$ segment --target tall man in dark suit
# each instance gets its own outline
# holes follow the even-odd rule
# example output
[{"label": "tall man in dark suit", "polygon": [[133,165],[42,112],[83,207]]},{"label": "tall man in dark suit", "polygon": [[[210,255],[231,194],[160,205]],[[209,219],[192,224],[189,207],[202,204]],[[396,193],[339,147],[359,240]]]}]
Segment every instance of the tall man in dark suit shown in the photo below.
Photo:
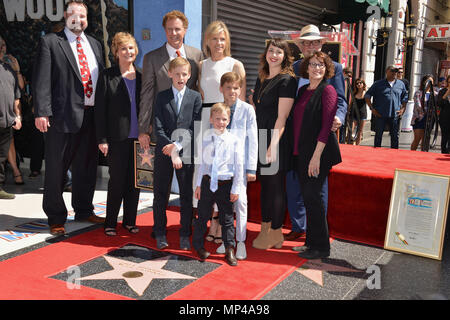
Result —
[{"label": "tall man in dark suit", "polygon": [[71,165],[72,167],[73,180],[72,185],[72,206],[75,212],[75,220],[96,223],[103,223],[105,219],[94,216],[92,202],[95,189],[98,158],[97,144],[95,135],[94,112],[95,90],[98,75],[104,66],[101,43],[84,33],[87,26],[87,6],[80,0],[67,2],[64,13],[66,25],[64,30],[58,33],[48,34],[41,39],[33,74],[33,93],[35,104],[35,124],[38,130],[44,132],[45,146],[45,176],[44,185],[43,208],[47,216],[51,234],[57,235],[65,234],[64,224],[67,218],[67,210],[62,196],[64,185],[64,176]]},{"label": "tall man in dark suit", "polygon": [[[198,49],[184,44],[183,42],[188,26],[188,20],[182,12],[175,10],[166,14],[163,18],[163,26],[166,34],[167,42],[159,48],[148,53],[144,56],[141,94],[140,111],[138,116],[139,132],[139,141],[142,147],[148,148],[150,141],[150,135],[152,131],[153,116],[153,108],[156,96],[160,92],[168,89],[172,86],[172,82],[168,75],[168,70],[170,61],[179,56],[183,57],[189,61],[191,65],[191,76],[187,84],[188,88],[196,90],[198,77],[198,64],[203,58],[202,52]],[[153,133],[151,141],[155,140]]]}]

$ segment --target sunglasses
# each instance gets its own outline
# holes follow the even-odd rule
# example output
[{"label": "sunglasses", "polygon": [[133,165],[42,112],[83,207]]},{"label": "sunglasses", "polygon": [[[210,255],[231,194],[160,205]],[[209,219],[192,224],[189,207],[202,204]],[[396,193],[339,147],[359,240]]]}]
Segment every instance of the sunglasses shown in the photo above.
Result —
[{"label": "sunglasses", "polygon": [[321,44],[321,40],[311,40],[313,41],[303,40],[305,41],[300,41],[300,44],[304,46],[310,46],[312,45],[316,46],[320,44]]}]

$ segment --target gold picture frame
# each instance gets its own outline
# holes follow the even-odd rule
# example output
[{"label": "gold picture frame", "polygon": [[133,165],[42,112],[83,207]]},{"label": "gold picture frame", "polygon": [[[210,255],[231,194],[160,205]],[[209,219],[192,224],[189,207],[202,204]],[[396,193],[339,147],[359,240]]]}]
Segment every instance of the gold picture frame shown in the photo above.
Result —
[{"label": "gold picture frame", "polygon": [[134,157],[135,179],[135,187],[147,190],[153,190],[153,175],[155,152],[155,144],[150,144],[150,148],[148,150],[144,150],[140,145],[139,141],[135,141],[134,146]]},{"label": "gold picture frame", "polygon": [[421,256],[438,260],[442,260],[442,255],[450,193],[450,176],[437,174],[426,173],[407,170],[396,169],[395,171],[385,238],[384,248],[390,250]]}]

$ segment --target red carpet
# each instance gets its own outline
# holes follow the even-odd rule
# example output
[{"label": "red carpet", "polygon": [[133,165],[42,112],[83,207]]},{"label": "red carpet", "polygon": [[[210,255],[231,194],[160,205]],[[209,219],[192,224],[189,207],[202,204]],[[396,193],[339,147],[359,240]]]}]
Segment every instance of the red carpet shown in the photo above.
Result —
[{"label": "red carpet", "polygon": [[[393,181],[395,169],[401,169],[440,174],[450,174],[450,155],[403,150],[346,145],[340,145],[343,162],[332,169],[329,178],[328,220],[331,237],[383,247]],[[249,221],[260,221],[260,212],[259,197],[260,189],[259,182],[249,184],[248,188],[249,208]],[[290,227],[289,215],[286,211],[285,226]]]},{"label": "red carpet", "polygon": [[[87,300],[110,299],[129,299],[126,297],[83,286],[79,289],[70,289],[64,281],[48,278],[67,270],[71,266],[76,266],[96,258],[130,243],[150,248],[156,250],[156,241],[150,238],[151,227],[153,223],[152,213],[147,213],[138,216],[137,224],[140,228],[140,234],[132,235],[118,227],[119,236],[115,237],[105,237],[102,228],[73,237],[61,242],[56,243],[7,260],[0,263],[0,273],[2,277],[0,284],[0,299],[60,299],[64,300],[75,299]],[[284,242],[283,248],[263,251],[251,248],[251,243],[259,232],[259,224],[249,223],[248,227],[247,248],[248,256],[247,260],[239,261],[238,267],[232,267],[225,263],[223,256],[214,254],[206,261],[221,264],[218,268],[166,298],[170,300],[176,299],[205,300],[241,299],[246,300],[258,299],[262,297],[306,261],[300,258],[290,249],[295,246],[300,242]],[[179,213],[172,211],[168,211],[168,239],[170,247],[177,248],[178,244]],[[164,250],[174,254],[189,256],[196,259],[194,253],[178,250]],[[206,249],[214,252],[217,245],[206,242]]]}]

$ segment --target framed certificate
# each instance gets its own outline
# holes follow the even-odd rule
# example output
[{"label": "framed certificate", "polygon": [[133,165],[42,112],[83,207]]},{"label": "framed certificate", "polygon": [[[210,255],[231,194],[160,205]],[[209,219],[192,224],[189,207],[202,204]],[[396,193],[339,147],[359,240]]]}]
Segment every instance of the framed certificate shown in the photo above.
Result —
[{"label": "framed certificate", "polygon": [[135,179],[135,187],[148,190],[153,190],[153,174],[155,151],[155,144],[151,144],[149,150],[145,150],[141,147],[139,142],[135,140],[134,147],[134,155]]},{"label": "framed certificate", "polygon": [[448,208],[449,208],[450,184],[450,176],[402,170],[396,169],[394,177],[390,206],[385,238],[384,248],[390,250],[417,255],[438,260],[442,260],[442,254]]}]

